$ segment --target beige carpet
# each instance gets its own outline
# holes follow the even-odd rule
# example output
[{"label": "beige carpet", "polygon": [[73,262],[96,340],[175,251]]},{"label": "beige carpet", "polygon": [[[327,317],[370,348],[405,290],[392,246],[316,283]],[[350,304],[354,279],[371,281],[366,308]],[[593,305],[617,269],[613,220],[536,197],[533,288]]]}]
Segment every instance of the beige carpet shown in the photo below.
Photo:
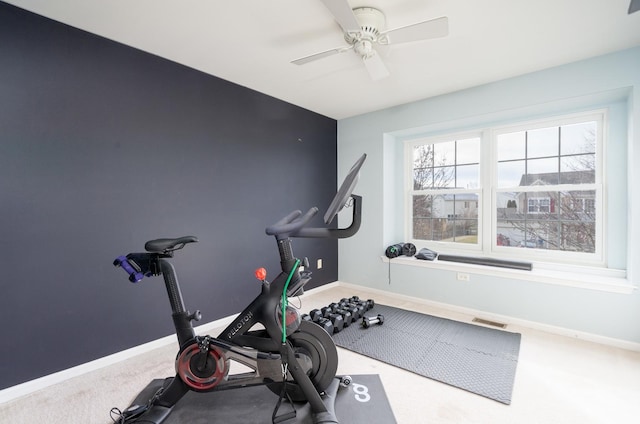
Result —
[{"label": "beige carpet", "polygon": [[[523,335],[511,406],[505,405],[339,348],[340,362],[338,372],[342,374],[379,374],[398,422],[402,424],[430,423],[455,424],[473,423],[484,424],[630,424],[640,422],[640,352],[634,352],[510,325],[506,329]],[[153,379],[172,376],[176,347],[171,345],[83,375],[0,405],[0,422],[16,424],[110,424],[109,410],[113,407],[126,408],[137,393]],[[372,299],[384,304],[470,323],[473,317],[429,307],[423,304],[367,291],[362,288],[338,286],[303,296],[301,310],[305,312],[351,295]]]}]

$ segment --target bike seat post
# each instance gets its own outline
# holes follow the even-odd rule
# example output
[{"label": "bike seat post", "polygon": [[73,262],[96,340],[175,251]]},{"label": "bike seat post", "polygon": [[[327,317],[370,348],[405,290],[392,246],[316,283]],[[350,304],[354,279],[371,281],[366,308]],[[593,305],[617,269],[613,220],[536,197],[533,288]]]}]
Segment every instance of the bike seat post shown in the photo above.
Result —
[{"label": "bike seat post", "polygon": [[294,264],[296,259],[294,256],[290,237],[282,238],[282,239],[278,238],[277,241],[281,262],[281,268],[283,272],[287,273],[291,268]]},{"label": "bike seat post", "polygon": [[195,337],[195,332],[191,323],[191,318],[185,307],[174,266],[166,260],[159,258],[160,266],[164,280],[172,311],[172,316],[178,340],[180,346]]}]

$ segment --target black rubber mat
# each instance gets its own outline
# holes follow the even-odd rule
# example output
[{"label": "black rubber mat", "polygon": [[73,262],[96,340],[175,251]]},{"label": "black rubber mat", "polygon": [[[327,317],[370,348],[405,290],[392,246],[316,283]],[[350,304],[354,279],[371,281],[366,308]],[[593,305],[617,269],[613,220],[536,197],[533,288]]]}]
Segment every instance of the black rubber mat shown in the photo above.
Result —
[{"label": "black rubber mat", "polygon": [[338,346],[427,377],[503,403],[510,404],[519,352],[521,336],[520,334],[455,321],[382,305],[377,305],[366,313],[366,317],[381,314],[385,317],[383,325],[374,325],[366,329],[355,322],[332,337]]},{"label": "black rubber mat", "polygon": [[[272,424],[272,413],[279,397],[264,386],[254,386],[238,389],[206,393],[189,392],[177,403],[163,424],[207,424],[214,423],[237,424]],[[335,394],[335,413],[341,424],[371,424],[376,423],[395,424],[396,422],[381,381],[378,375],[352,375],[352,384],[345,388],[340,387]],[[283,424],[312,424],[309,405],[295,402],[296,417],[283,422]],[[162,385],[164,380],[153,380],[136,398],[132,404],[144,404]],[[279,412],[284,413],[292,411],[292,405],[284,402]]]}]

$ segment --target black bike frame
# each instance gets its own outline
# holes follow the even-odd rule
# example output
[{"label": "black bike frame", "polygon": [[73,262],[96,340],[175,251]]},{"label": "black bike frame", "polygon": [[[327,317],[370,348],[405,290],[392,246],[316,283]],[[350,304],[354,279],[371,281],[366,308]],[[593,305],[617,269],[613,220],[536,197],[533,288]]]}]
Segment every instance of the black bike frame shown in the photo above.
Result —
[{"label": "black bike frame", "polygon": [[[305,368],[297,359],[293,348],[283,335],[286,330],[279,321],[286,321],[284,314],[278,319],[278,310],[283,299],[301,293],[305,284],[310,280],[310,273],[300,272],[300,260],[294,257],[290,237],[344,238],[353,235],[359,229],[361,217],[361,197],[353,196],[353,218],[350,227],[342,229],[302,228],[318,210],[313,208],[301,217],[297,210],[266,230],[267,234],[275,235],[281,260],[281,273],[270,283],[263,281],[261,293],[227,326],[217,338],[208,338],[208,342],[224,350],[227,359],[232,359],[249,366],[254,372],[232,375],[214,387],[212,391],[278,382],[285,378],[281,365],[287,362],[289,372],[304,394],[313,412],[315,422],[337,423],[333,412],[328,410],[321,397],[307,373]],[[173,251],[198,240],[194,237],[185,237],[181,239],[164,239],[148,242],[146,246],[148,252],[131,254],[117,259],[114,264],[121,266],[129,273],[131,281],[139,281],[144,276],[163,275],[172,311],[172,317],[181,351],[190,344],[199,342],[191,321],[200,319],[200,311],[190,313],[185,306],[174,267],[167,259],[173,257]],[[191,388],[177,375],[154,401],[151,407],[144,415],[145,422],[160,423],[170,414],[172,408]],[[251,330],[254,325],[259,323],[264,326],[264,330]],[[261,376],[258,368],[264,372]]]}]

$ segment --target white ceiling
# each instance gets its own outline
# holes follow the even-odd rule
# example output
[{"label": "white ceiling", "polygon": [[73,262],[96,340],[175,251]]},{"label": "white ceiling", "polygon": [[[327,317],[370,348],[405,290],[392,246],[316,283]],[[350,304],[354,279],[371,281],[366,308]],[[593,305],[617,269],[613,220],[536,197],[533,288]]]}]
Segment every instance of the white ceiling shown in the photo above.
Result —
[{"label": "white ceiling", "polygon": [[449,18],[449,36],[443,38],[394,46],[383,56],[392,76],[378,81],[371,81],[359,57],[351,51],[299,66],[290,63],[293,59],[344,45],[343,35],[333,17],[320,0],[3,0],[15,5],[53,19],[160,56],[336,119],[340,119],[507,78],[631,47],[640,45],[640,12],[628,15],[629,0],[349,0],[351,7],[366,6],[378,8],[386,14],[387,30],[442,16]]}]

